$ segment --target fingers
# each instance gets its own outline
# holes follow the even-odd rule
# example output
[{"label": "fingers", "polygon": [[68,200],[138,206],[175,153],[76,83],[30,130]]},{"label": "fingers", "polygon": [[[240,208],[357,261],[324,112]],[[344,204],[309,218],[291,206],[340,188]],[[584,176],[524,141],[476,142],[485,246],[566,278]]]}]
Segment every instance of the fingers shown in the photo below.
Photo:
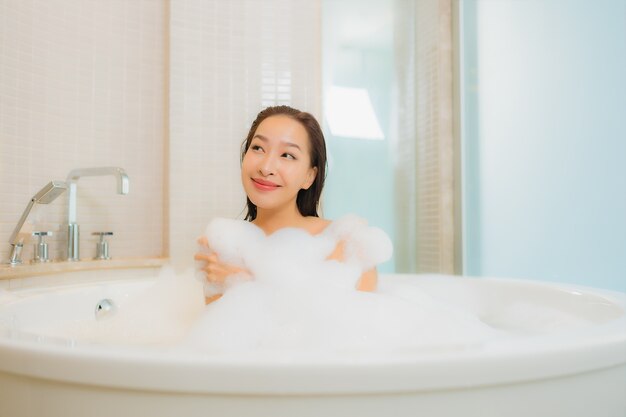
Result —
[{"label": "fingers", "polygon": [[207,261],[210,259],[208,258],[213,252],[209,246],[208,240],[205,236],[201,236],[197,238],[197,243],[201,246],[196,254],[194,254],[194,259],[198,261]]},{"label": "fingers", "polygon": [[210,256],[210,255],[202,253],[198,253],[194,254],[194,260],[203,261],[208,261]]},{"label": "fingers", "polygon": [[224,267],[218,260],[216,255],[211,255],[206,266],[204,270],[206,273],[208,280],[212,282],[223,282],[228,271]]},{"label": "fingers", "polygon": [[217,300],[222,297],[222,294],[215,294],[209,297],[205,297],[205,304],[209,304]]},{"label": "fingers", "polygon": [[206,279],[210,282],[223,283],[228,272],[224,265],[220,262],[216,253],[204,254],[206,253],[197,253],[194,255],[194,259],[200,261],[204,261],[205,265],[199,268],[205,275]]},{"label": "fingers", "polygon": [[217,254],[213,252],[211,253],[203,253],[199,252],[194,254],[194,260],[212,262],[216,262],[218,261]]}]

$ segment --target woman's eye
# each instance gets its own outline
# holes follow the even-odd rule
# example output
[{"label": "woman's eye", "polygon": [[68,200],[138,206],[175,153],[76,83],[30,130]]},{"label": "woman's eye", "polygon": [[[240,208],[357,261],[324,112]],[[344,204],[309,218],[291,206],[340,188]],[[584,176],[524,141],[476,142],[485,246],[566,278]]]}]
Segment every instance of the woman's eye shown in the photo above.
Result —
[{"label": "woman's eye", "polygon": [[288,159],[296,160],[294,159],[296,159],[294,155],[288,153],[284,153],[282,156]]},{"label": "woman's eye", "polygon": [[261,146],[257,145],[251,145],[250,148],[251,149],[254,151],[261,151],[264,149]]}]

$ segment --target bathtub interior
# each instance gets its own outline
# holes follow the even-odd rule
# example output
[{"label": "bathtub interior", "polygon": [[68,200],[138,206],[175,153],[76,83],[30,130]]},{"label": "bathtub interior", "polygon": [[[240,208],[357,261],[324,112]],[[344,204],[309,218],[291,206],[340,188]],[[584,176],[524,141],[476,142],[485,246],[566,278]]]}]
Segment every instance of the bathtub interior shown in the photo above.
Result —
[{"label": "bathtub interior", "polygon": [[[431,298],[478,317],[484,323],[510,337],[562,337],[577,332],[604,327],[625,326],[624,294],[596,291],[579,287],[570,287],[537,282],[494,278],[490,279],[431,275],[407,275],[391,274],[381,276],[380,283],[381,290],[399,297],[407,297],[407,291],[417,291]],[[26,288],[0,292],[0,334],[13,339],[34,340],[40,343],[56,343],[75,344],[77,341],[55,331],[63,325],[71,322],[96,320],[95,310],[97,303],[108,298],[118,305],[122,305],[155,283],[156,274],[145,274],[138,278],[131,270],[114,273],[101,274],[100,279],[91,277],[88,282]]]},{"label": "bathtub interior", "polygon": [[[547,334],[610,323],[625,316],[623,294],[608,291],[602,292],[595,289],[523,280],[496,278],[469,278],[446,276],[424,276],[417,278],[419,290],[444,303],[456,306],[478,316],[485,323],[494,328],[517,335]],[[406,280],[416,279],[410,276],[400,276],[395,279]]]}]

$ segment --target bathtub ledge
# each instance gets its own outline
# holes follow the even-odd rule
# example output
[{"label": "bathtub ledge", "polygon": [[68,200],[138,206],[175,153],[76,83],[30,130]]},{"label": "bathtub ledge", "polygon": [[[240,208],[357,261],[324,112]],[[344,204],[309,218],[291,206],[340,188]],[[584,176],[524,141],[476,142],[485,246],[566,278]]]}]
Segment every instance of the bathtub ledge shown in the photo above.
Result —
[{"label": "bathtub ledge", "polygon": [[168,263],[169,258],[164,257],[142,258],[116,258],[108,260],[83,260],[75,262],[61,261],[39,264],[26,264],[13,267],[9,265],[0,265],[0,281],[7,280],[11,280],[36,276],[81,271],[118,269],[139,268],[159,268]]}]

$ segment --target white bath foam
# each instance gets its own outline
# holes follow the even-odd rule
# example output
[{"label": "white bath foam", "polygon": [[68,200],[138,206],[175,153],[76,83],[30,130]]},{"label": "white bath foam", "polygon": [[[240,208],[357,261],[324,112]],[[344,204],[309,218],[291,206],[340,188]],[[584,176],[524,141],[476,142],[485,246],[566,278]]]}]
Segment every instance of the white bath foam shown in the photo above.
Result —
[{"label": "white bath foam", "polygon": [[357,263],[365,270],[369,269],[387,260],[391,257],[393,251],[393,247],[389,238],[383,230],[375,227],[368,226],[365,220],[353,215],[347,215],[330,224],[323,233],[331,237],[336,241],[341,239],[345,244],[345,256],[347,261]]},{"label": "white bath foam", "polygon": [[[193,278],[193,272],[176,275],[172,269],[165,267],[155,285],[118,306],[118,312],[112,319],[86,323],[71,331],[79,338],[105,343],[172,345],[207,354],[216,353],[252,356],[265,352],[287,352],[291,355],[307,356],[322,352],[341,352],[410,351],[435,352],[473,348],[491,340],[510,336],[512,332],[502,332],[502,326],[490,326],[478,317],[484,313],[477,294],[448,282],[449,289],[455,289],[453,296],[446,289],[430,294],[417,278],[388,285],[383,279],[375,293],[357,292],[355,286],[362,272],[371,266],[371,259],[362,261],[364,252],[381,261],[390,255],[387,236],[377,243],[378,232],[368,233],[368,226],[337,225],[335,231],[315,236],[298,229],[283,229],[267,237],[255,226],[242,221],[218,221],[215,229],[209,228],[210,244],[220,257],[251,271],[253,280],[232,280],[220,289],[226,291],[219,300],[204,307],[202,284]],[[521,320],[526,317],[530,327],[542,326],[548,331],[546,323],[570,323],[573,327],[582,324],[561,311],[538,310],[535,305],[509,309],[502,318],[504,322]],[[348,263],[325,259],[337,245],[337,238],[349,242],[353,256]],[[366,243],[354,240],[359,235]]]},{"label": "white bath foam", "polygon": [[206,312],[196,324],[186,343],[201,351],[236,352],[290,351],[300,353],[326,351],[383,351],[412,349],[459,348],[471,347],[497,336],[498,332],[487,326],[474,316],[456,311],[452,307],[431,301],[425,295],[419,304],[384,293],[369,293],[325,285],[299,285],[284,287],[252,281],[232,288],[218,301],[207,307]]},{"label": "white bath foam", "polygon": [[[230,352],[290,351],[294,352],[376,350],[469,346],[491,338],[497,333],[474,316],[434,301],[424,294],[408,297],[382,291],[368,293],[356,291],[355,286],[362,272],[372,267],[372,259],[382,262],[391,255],[390,240],[378,229],[374,229],[351,217],[346,220],[333,223],[327,232],[314,237],[299,229],[283,229],[268,237],[259,238],[255,227],[235,225],[236,221],[218,223],[220,241],[211,241],[211,236],[219,235],[209,226],[207,235],[212,248],[252,272],[254,280],[230,286],[221,299],[207,306],[205,313],[195,325],[185,344],[201,351]],[[346,242],[346,252],[349,262],[330,261],[326,259],[340,240]],[[233,241],[246,238],[248,231],[252,234],[245,245]],[[239,259],[227,253],[229,249],[238,251]],[[230,225],[234,226],[235,233],[224,232]]]}]

